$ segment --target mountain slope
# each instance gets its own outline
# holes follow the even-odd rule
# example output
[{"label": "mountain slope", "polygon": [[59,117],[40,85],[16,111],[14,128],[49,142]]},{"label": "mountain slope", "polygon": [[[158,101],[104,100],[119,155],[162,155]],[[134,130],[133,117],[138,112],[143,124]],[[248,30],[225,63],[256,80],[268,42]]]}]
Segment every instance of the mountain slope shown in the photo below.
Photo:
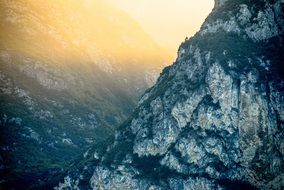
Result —
[{"label": "mountain slope", "polygon": [[258,1],[248,0],[215,0],[215,7],[197,34],[181,44],[176,62],[172,66],[165,68],[156,84],[145,93],[132,117],[117,131],[112,143],[106,150],[95,147],[83,169],[72,170],[65,179],[57,188],[69,187],[85,189],[148,189],[190,189],[195,190],[230,189],[283,189],[284,183],[284,140],[284,111],[283,50],[283,5],[280,0],[273,1],[263,0]]},{"label": "mountain slope", "polygon": [[1,179],[0,188],[5,184],[18,185],[22,188],[48,176],[67,167],[70,161],[82,153],[95,142],[103,140],[113,134],[115,128],[129,116],[145,89],[152,85],[167,59],[167,55],[128,15],[115,9],[102,1],[96,0],[88,1],[66,0],[62,1],[52,0],[0,0],[0,127],[0,173]]}]

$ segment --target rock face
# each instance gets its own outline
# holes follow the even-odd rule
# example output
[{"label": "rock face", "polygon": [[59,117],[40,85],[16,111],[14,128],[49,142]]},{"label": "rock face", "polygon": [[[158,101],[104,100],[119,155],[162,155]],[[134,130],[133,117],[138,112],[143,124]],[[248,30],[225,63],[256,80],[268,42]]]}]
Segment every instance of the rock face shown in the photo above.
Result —
[{"label": "rock face", "polygon": [[[141,29],[137,23],[124,13],[113,8],[104,1],[98,0],[66,0],[62,1],[52,0],[0,0],[0,158],[0,189],[12,189],[15,185],[20,189],[28,189],[28,186],[34,183],[40,183],[39,179],[44,180],[49,176],[67,167],[69,162],[85,152],[94,143],[102,140],[114,134],[115,129],[126,119],[130,116],[143,92],[155,83],[157,76],[164,66],[164,62],[168,59],[168,55]],[[152,54],[157,51],[157,55]]]},{"label": "rock face", "polygon": [[84,180],[90,180],[91,189],[191,189],[198,190],[225,189],[284,189],[284,98],[283,63],[283,6],[279,0],[273,1],[232,0],[216,1],[215,7],[197,34],[180,46],[177,60],[173,66],[165,68],[155,86],[147,91],[140,101],[139,106],[131,118],[117,131],[113,144],[109,146],[106,152],[100,151],[100,161],[95,168],[92,177]]}]

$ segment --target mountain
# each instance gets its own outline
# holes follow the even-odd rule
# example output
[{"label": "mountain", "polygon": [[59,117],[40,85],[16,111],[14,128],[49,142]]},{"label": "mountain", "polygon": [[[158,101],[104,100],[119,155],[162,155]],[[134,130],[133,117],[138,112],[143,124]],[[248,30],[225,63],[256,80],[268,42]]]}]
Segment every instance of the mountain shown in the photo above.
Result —
[{"label": "mountain", "polygon": [[177,61],[172,65],[164,69],[156,84],[145,93],[133,114],[117,131],[112,143],[105,148],[99,145],[94,146],[77,165],[72,166],[56,189],[64,189],[69,187],[75,189],[124,189],[159,190],[178,189],[203,190],[226,189],[230,190],[239,189],[284,189],[284,116],[283,33],[284,21],[282,0],[215,0],[215,7],[195,36],[183,42],[179,48]]},{"label": "mountain", "polygon": [[68,167],[70,161],[83,153],[94,143],[105,139],[113,134],[115,129],[130,115],[142,94],[148,88],[153,85],[164,64],[168,59],[167,53],[161,48],[141,29],[139,25],[126,14],[108,5],[105,1],[95,0],[87,0],[83,1],[71,0],[58,1],[54,0],[0,0],[0,122],[0,187],[7,183],[17,185],[22,189],[27,184],[41,180],[52,174]]}]

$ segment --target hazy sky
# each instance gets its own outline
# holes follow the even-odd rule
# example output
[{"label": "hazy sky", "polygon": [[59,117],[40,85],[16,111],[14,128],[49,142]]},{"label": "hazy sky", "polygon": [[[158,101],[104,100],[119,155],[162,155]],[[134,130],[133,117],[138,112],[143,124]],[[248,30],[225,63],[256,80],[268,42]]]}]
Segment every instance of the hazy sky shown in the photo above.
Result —
[{"label": "hazy sky", "polygon": [[185,38],[186,36],[190,37],[197,31],[198,31],[202,23],[206,17],[211,11],[214,5],[214,0],[146,0],[107,0],[112,4],[121,9],[125,11],[137,21],[138,21],[145,31],[152,36],[154,40],[160,44],[163,47],[169,50],[172,54],[176,52],[179,45]]}]

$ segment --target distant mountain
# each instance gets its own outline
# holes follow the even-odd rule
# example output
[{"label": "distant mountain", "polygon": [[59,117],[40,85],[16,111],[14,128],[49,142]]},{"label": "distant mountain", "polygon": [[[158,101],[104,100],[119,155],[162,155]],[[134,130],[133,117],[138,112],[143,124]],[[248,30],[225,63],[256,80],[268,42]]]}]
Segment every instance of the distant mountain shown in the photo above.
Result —
[{"label": "distant mountain", "polygon": [[0,122],[0,187],[6,183],[12,183],[23,188],[23,184],[10,180],[17,179],[27,183],[34,182],[66,167],[70,161],[83,152],[93,143],[103,140],[112,135],[116,127],[129,116],[145,89],[149,88],[155,81],[168,57],[166,53],[126,14],[111,7],[103,1],[95,0],[88,1],[68,0],[61,1],[53,0],[0,0]]},{"label": "distant mountain", "polygon": [[215,0],[215,7],[196,35],[181,44],[176,62],[171,66],[164,69],[156,84],[145,93],[133,115],[118,129],[112,143],[106,148],[96,144],[77,164],[72,166],[56,189],[60,190],[69,187],[75,189],[96,189],[179,190],[248,190],[260,189],[279,190],[284,188],[284,73],[283,69],[284,59],[284,20],[283,1],[277,0]]}]

